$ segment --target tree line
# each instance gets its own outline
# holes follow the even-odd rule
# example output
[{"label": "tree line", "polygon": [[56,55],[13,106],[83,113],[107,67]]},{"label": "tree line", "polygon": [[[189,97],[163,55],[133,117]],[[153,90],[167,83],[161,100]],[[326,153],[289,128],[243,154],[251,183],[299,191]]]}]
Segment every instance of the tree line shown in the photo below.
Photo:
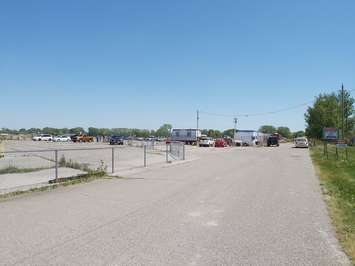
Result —
[{"label": "tree line", "polygon": [[90,127],[86,129],[82,127],[68,128],[54,128],[50,127],[38,128],[32,128],[28,129],[22,128],[18,130],[5,128],[0,129],[0,133],[11,134],[22,134],[26,135],[28,134],[32,135],[41,134],[62,135],[69,134],[84,134],[92,136],[109,136],[113,135],[126,136],[147,137],[151,136],[162,137],[166,137],[170,136],[172,125],[168,124],[164,124],[156,130],[143,129],[131,128],[102,128]]},{"label": "tree line", "polygon": [[275,127],[271,125],[264,125],[259,128],[259,132],[261,132],[267,134],[272,134],[277,133],[284,137],[285,138],[290,139],[298,137],[302,137],[305,136],[305,132],[304,131],[300,131],[292,132],[291,131],[288,127],[285,126]]}]

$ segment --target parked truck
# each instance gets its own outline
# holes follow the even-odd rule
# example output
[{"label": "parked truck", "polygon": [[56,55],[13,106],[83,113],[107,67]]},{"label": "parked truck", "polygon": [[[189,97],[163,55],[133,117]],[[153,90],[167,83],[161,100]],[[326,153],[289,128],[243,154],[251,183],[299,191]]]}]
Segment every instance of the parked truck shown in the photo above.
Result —
[{"label": "parked truck", "polygon": [[172,141],[176,141],[183,142],[186,144],[190,144],[191,145],[197,143],[197,142],[201,136],[201,131],[196,129],[173,129],[171,133],[171,136],[170,140]]},{"label": "parked truck", "polygon": [[93,136],[83,135],[73,135],[72,137],[71,135],[71,140],[74,142],[94,142],[94,138]]}]

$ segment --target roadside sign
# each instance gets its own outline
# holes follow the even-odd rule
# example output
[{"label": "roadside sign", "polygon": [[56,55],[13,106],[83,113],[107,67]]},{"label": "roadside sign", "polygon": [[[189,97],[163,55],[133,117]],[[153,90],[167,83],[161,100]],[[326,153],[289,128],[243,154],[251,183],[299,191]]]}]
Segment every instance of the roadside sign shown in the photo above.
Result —
[{"label": "roadside sign", "polygon": [[347,148],[347,145],[345,141],[343,140],[338,140],[336,146],[338,148]]},{"label": "roadside sign", "polygon": [[338,129],[336,128],[324,128],[323,131],[323,139],[326,140],[333,140],[333,141],[338,139]]}]

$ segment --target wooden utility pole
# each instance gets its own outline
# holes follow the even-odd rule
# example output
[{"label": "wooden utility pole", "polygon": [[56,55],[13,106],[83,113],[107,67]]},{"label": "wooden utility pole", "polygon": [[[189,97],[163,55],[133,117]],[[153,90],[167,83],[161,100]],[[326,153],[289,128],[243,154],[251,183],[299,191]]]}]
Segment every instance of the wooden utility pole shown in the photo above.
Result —
[{"label": "wooden utility pole", "polygon": [[199,114],[199,110],[197,110],[197,119],[196,123],[197,121],[196,128],[196,146],[199,147],[199,135],[198,133],[199,129],[199,121],[200,117]]},{"label": "wooden utility pole", "polygon": [[238,119],[236,118],[234,118],[234,130],[233,139],[233,143],[234,143],[236,136],[236,132]]},{"label": "wooden utility pole", "polygon": [[199,114],[199,110],[197,110],[197,122],[196,129],[199,130],[199,118],[200,120]]},{"label": "wooden utility pole", "polygon": [[341,131],[342,133],[341,140],[344,140],[344,119],[345,113],[344,108],[345,110],[344,97],[344,87],[342,83],[341,96],[341,111],[342,115],[341,119],[342,131]]}]

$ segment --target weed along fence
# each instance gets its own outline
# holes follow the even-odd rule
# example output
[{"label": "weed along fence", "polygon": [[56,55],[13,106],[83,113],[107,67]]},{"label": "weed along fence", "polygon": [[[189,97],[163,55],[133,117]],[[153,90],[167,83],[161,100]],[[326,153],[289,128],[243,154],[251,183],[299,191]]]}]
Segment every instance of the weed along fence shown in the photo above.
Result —
[{"label": "weed along fence", "polygon": [[30,185],[59,182],[68,179],[79,177],[104,175],[110,173],[119,173],[120,171],[143,167],[149,167],[149,165],[168,163],[179,160],[185,160],[185,147],[183,143],[159,144],[160,145],[147,143],[141,146],[117,146],[77,148],[18,150],[3,151],[0,160],[0,193],[9,189],[19,188]]}]

